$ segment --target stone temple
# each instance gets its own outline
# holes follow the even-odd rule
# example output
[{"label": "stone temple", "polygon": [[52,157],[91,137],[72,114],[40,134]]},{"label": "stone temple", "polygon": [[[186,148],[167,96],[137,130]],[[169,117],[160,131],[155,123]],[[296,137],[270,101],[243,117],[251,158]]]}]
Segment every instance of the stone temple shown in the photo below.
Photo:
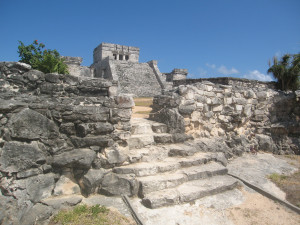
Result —
[{"label": "stone temple", "polygon": [[137,47],[106,43],[102,43],[93,50],[93,64],[89,67],[80,66],[83,58],[77,57],[65,57],[65,62],[68,64],[71,74],[82,77],[88,77],[101,78],[118,81],[118,92],[120,93],[131,94],[142,97],[149,96],[154,96],[161,93],[164,90],[169,90],[173,85],[173,81],[186,79],[188,73],[187,69],[175,69],[169,73],[161,73],[157,65],[157,60],[152,60],[148,62],[139,62],[139,55],[140,49]]}]

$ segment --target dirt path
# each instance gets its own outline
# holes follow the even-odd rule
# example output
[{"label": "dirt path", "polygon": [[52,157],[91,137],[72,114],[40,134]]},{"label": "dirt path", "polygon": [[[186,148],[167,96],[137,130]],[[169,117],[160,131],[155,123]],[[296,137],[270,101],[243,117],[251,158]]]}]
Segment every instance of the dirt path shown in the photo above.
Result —
[{"label": "dirt path", "polygon": [[242,225],[255,225],[253,224],[262,225],[293,225],[300,224],[300,216],[294,212],[285,208],[281,205],[259,194],[246,191],[243,188],[242,192],[246,200],[241,204],[232,208],[228,209],[226,214],[231,221],[235,224]]}]

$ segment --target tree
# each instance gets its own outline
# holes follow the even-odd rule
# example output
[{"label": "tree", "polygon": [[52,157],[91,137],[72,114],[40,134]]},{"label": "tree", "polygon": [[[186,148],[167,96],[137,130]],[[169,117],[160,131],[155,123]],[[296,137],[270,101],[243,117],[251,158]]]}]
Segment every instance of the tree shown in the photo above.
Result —
[{"label": "tree", "polygon": [[270,67],[267,72],[273,74],[274,78],[278,79],[277,80],[278,88],[279,88],[284,91],[291,90],[297,90],[300,86],[300,54],[296,54],[292,55],[290,54],[286,54],[281,58],[280,62],[276,56],[273,59],[273,64],[271,67],[271,62],[268,63]]},{"label": "tree", "polygon": [[21,57],[20,63],[21,62],[23,62],[28,64],[32,66],[33,69],[36,69],[41,71],[45,73],[50,73],[69,74],[67,66],[64,62],[57,50],[44,50],[42,49],[46,46],[42,43],[38,43],[36,39],[33,43],[27,46],[24,45],[23,42],[19,41],[20,45],[19,44],[18,49],[19,57]]}]

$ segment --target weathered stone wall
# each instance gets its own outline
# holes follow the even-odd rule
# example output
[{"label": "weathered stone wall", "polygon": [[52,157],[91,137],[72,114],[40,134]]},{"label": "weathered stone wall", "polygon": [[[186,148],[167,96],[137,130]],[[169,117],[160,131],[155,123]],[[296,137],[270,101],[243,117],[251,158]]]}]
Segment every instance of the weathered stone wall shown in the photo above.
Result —
[{"label": "weathered stone wall", "polygon": [[169,127],[170,132],[175,133],[184,133],[191,135],[195,138],[223,138],[234,153],[239,154],[244,151],[249,151],[251,147],[260,150],[269,151],[278,154],[285,154],[300,153],[300,105],[294,92],[286,93],[269,88],[272,84],[254,81],[248,82],[244,80],[234,79],[220,79],[233,84],[234,85],[215,84],[208,81],[197,82],[193,80],[193,84],[187,85],[181,85],[173,90],[160,96],[155,97],[153,107],[153,119],[166,123]]},{"label": "weathered stone wall", "polygon": [[[36,70],[31,70],[29,65],[13,62],[0,62],[0,187],[1,191],[0,200],[0,224],[34,224],[49,217],[55,209],[46,199],[51,196],[67,195],[81,193],[86,195],[103,190],[110,184],[110,168],[127,162],[127,139],[130,135],[131,126],[130,121],[132,110],[134,103],[131,97],[123,95],[116,95],[117,82],[100,79],[86,79],[82,80],[77,77],[68,75],[46,74]],[[118,178],[113,178],[114,182],[118,182]]]},{"label": "weathered stone wall", "polygon": [[84,77],[90,77],[90,78],[94,77],[94,69],[86,66],[81,66],[82,60],[84,60],[80,57],[76,57],[65,56],[61,57],[64,59],[64,63],[67,64],[68,68],[69,74],[73,76]]},{"label": "weathered stone wall", "polygon": [[226,77],[218,77],[214,78],[208,78],[190,79],[174,80],[173,85],[175,87],[177,87],[181,85],[189,85],[199,83],[204,81],[208,81],[212,83],[217,84],[230,85],[234,87],[255,88],[259,88],[263,89],[264,88],[275,89],[276,83],[274,82],[264,82],[256,80],[252,80],[240,78]]}]

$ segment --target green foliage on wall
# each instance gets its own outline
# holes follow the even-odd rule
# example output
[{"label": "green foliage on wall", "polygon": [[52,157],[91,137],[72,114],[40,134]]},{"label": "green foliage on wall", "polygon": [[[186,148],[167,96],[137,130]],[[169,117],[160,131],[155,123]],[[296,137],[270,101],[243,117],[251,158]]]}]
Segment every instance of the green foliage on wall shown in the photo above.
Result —
[{"label": "green foliage on wall", "polygon": [[37,39],[31,44],[26,46],[23,42],[19,41],[18,51],[20,59],[20,62],[26,63],[32,66],[33,69],[36,69],[41,71],[45,73],[50,73],[69,74],[67,65],[64,62],[57,50],[44,49],[45,47],[46,46],[42,43],[38,43]]}]

